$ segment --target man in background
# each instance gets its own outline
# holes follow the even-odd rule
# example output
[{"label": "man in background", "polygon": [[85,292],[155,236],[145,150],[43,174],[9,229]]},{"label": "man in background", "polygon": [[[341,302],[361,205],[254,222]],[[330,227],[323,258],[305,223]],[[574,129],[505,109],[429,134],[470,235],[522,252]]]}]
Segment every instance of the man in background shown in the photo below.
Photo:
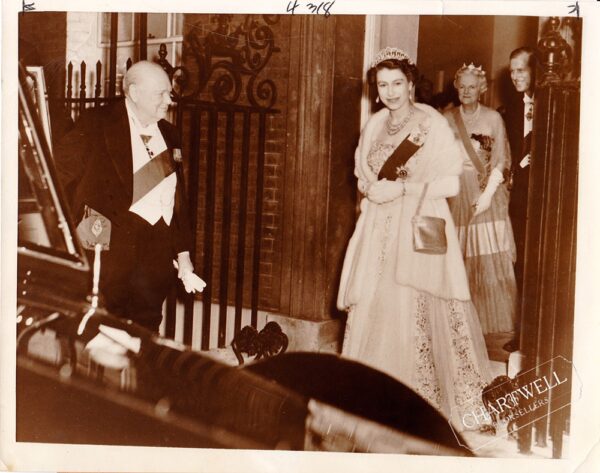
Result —
[{"label": "man in background", "polygon": [[511,352],[519,349],[519,343],[521,316],[521,305],[523,290],[523,280],[527,218],[529,175],[531,160],[531,140],[533,128],[533,122],[536,58],[534,48],[522,47],[513,51],[510,55],[510,74],[513,85],[517,93],[508,105],[505,117],[508,137],[510,143],[512,160],[511,179],[509,185],[511,189],[509,211],[514,233],[517,255],[515,266],[515,275],[519,296],[515,323],[516,331],[515,338],[505,345],[504,349]]}]

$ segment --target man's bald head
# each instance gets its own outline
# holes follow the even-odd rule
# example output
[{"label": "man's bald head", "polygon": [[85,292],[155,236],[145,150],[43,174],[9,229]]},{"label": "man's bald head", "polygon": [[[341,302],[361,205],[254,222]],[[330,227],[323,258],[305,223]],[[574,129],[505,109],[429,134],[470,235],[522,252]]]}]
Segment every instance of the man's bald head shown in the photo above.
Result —
[{"label": "man's bald head", "polygon": [[168,76],[161,66],[155,63],[148,61],[140,61],[131,66],[125,75],[123,82],[123,91],[129,102],[134,108],[137,118],[141,121],[143,125],[148,125],[166,117],[168,106],[172,103],[170,98],[171,90],[171,84]]},{"label": "man's bald head", "polygon": [[149,79],[152,78],[164,77],[168,82],[168,76],[161,66],[153,62],[147,61],[140,61],[132,65],[127,71],[124,77],[122,86],[125,97],[128,95],[130,86],[133,84],[142,84]]}]

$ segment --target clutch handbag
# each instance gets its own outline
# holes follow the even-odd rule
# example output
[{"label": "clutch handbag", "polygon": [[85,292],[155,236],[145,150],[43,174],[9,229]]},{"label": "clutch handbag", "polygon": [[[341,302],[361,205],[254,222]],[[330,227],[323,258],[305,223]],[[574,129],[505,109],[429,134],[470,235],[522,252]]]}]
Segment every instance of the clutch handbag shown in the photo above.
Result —
[{"label": "clutch handbag", "polygon": [[436,255],[445,254],[447,250],[447,244],[445,228],[446,223],[445,219],[437,217],[427,216],[420,215],[420,210],[428,188],[428,183],[425,183],[418,204],[415,214],[412,219],[413,241],[414,251],[420,253]]}]

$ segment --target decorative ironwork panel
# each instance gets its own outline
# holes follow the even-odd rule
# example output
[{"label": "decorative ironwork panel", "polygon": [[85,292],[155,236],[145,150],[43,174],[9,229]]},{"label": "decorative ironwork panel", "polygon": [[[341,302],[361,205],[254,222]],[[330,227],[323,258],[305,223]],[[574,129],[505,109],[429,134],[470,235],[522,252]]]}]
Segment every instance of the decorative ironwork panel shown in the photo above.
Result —
[{"label": "decorative ironwork panel", "polygon": [[281,51],[275,44],[275,37],[271,27],[279,22],[279,15],[246,15],[244,21],[238,24],[233,24],[234,14],[217,14],[211,20],[217,24],[215,29],[204,36],[200,23],[194,24],[184,39],[184,62],[189,63],[190,59],[196,64],[198,74],[194,89],[189,92],[185,90],[190,81],[189,73],[182,67],[172,68],[169,72],[174,80],[176,94],[185,99],[197,99],[201,93],[208,91],[216,103],[227,104],[239,103],[245,98],[250,106],[261,109],[270,109],[275,105],[277,98],[277,89],[273,80],[259,76],[275,52]]}]

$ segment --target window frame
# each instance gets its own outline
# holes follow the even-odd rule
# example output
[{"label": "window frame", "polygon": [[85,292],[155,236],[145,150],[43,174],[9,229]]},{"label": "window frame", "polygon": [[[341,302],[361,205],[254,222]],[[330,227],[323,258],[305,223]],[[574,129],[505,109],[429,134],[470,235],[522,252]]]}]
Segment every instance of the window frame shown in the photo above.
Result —
[{"label": "window frame", "polygon": [[[176,43],[183,42],[183,34],[173,35],[175,28],[177,19],[177,15],[183,15],[183,13],[157,13],[159,14],[167,14],[167,37],[147,38],[147,44],[152,45],[164,43]],[[137,44],[139,40],[136,36],[137,28],[136,13],[128,12],[119,12],[122,13],[132,13],[132,25],[131,23],[132,38],[124,41],[117,41],[117,47],[122,47],[133,46]],[[102,48],[110,48],[110,41],[103,42],[104,15],[110,14],[107,12],[98,12],[98,46]],[[147,14],[154,14],[151,12]]]}]

